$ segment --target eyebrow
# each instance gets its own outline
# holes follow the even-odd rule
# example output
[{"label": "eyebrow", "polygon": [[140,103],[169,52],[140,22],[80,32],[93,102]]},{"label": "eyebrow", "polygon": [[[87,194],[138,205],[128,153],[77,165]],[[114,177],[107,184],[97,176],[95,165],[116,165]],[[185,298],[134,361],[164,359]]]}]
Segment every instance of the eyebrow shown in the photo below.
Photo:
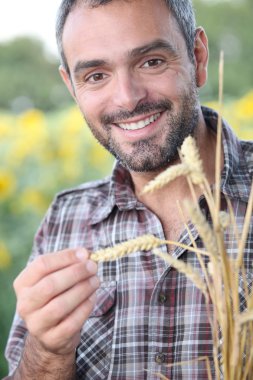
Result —
[{"label": "eyebrow", "polygon": [[176,50],[171,43],[165,40],[161,39],[159,39],[152,41],[153,42],[147,44],[140,47],[135,48],[130,52],[130,56],[133,57],[137,57],[135,56],[146,54],[155,50],[161,49],[166,51],[171,54],[171,55],[176,56],[178,55]]},{"label": "eyebrow", "polygon": [[[157,39],[145,45],[135,48],[132,50],[128,52],[128,56],[132,57],[133,58],[146,54],[155,50],[161,49],[166,51],[172,55],[173,56],[177,56],[177,54],[176,50],[172,45],[171,43],[165,40],[159,39]],[[77,75],[81,72],[86,69],[94,68],[102,66],[104,66],[109,63],[105,60],[101,59],[96,59],[92,60],[81,60],[77,62],[74,68],[74,74]]]},{"label": "eyebrow", "polygon": [[90,60],[88,61],[84,60],[78,61],[74,68],[74,74],[77,75],[78,75],[78,73],[86,69],[93,68],[105,65],[106,63],[106,61],[105,60],[93,59],[95,60]]}]

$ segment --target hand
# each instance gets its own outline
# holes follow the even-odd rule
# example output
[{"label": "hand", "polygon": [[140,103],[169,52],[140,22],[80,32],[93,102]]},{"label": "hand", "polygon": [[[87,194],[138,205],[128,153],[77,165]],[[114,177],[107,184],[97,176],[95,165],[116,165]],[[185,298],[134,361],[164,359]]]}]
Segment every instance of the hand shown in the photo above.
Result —
[{"label": "hand", "polygon": [[46,254],[40,256],[24,269],[14,282],[14,287],[17,298],[17,311],[21,317],[25,322],[31,337],[35,338],[36,344],[45,352],[62,355],[67,355],[73,353],[80,340],[80,331],[82,326],[89,316],[94,307],[95,299],[95,292],[99,286],[99,281],[96,275],[97,271],[97,266],[94,261],[89,260],[89,253],[84,249],[78,249],[74,250],[68,249],[56,253]]}]

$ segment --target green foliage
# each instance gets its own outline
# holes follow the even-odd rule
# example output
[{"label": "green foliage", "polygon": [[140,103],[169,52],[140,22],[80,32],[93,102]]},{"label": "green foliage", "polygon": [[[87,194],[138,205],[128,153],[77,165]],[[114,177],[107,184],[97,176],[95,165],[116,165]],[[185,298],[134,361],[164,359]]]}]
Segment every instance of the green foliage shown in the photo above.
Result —
[{"label": "green foliage", "polygon": [[[197,23],[205,28],[208,34],[210,51],[209,78],[207,85],[201,92],[202,99],[206,100],[217,98],[218,88],[218,79],[217,70],[220,50],[223,49],[225,53],[225,66],[224,91],[226,96],[231,97],[241,96],[253,87],[253,64],[252,56],[253,46],[252,29],[253,4],[251,0],[229,0],[225,1],[205,0],[193,0],[197,17]],[[30,38],[19,38],[10,42],[0,45],[0,109],[9,109],[15,112],[22,111],[32,106],[44,110],[50,110],[63,107],[72,101],[58,73],[58,61],[56,57],[50,56],[46,53],[41,42]]]},{"label": "green foliage", "polygon": [[70,97],[58,73],[58,64],[56,58],[47,55],[41,42],[35,39],[27,38],[18,38],[0,45],[0,108],[5,109],[10,109],[15,112],[19,112],[31,106],[44,110],[49,110],[55,108],[62,107],[70,102]]},{"label": "green foliage", "polygon": [[253,12],[253,4],[251,0],[239,0],[235,1],[193,0],[195,6],[197,18],[197,24],[203,26],[207,33],[209,41],[210,56],[209,65],[209,79],[207,85],[202,91],[202,95],[203,99],[215,99],[218,95],[218,67],[220,50],[224,50],[225,60],[224,93],[226,98],[231,97],[239,97],[246,93],[251,88],[253,88],[253,60],[252,56],[253,48],[252,28]]}]

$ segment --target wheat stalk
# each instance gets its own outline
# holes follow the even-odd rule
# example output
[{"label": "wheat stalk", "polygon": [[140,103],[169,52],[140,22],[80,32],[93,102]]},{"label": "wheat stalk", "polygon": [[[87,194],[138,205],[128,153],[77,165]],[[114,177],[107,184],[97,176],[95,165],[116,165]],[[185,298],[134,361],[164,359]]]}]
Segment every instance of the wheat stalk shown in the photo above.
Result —
[{"label": "wheat stalk", "polygon": [[[253,294],[248,292],[245,270],[243,263],[243,255],[252,215],[253,201],[253,184],[252,186],[242,233],[240,240],[231,203],[228,199],[227,202],[229,213],[220,210],[221,199],[220,190],[221,157],[223,88],[223,70],[224,62],[223,53],[221,53],[219,71],[219,99],[220,109],[217,128],[217,139],[215,165],[215,196],[211,193],[211,188],[204,173],[202,164],[195,141],[192,137],[188,137],[184,142],[179,153],[182,163],[188,170],[185,175],[187,179],[194,202],[193,206],[190,202],[185,203],[191,218],[198,231],[208,252],[210,260],[207,272],[200,254],[196,252],[204,275],[205,283],[193,269],[180,260],[178,260],[155,249],[154,252],[192,280],[196,286],[210,296],[214,308],[212,325],[213,337],[213,350],[216,380],[220,380],[220,367],[222,367],[223,376],[225,380],[248,380],[252,378],[253,370]],[[238,254],[236,260],[229,260],[224,240],[224,230],[232,223],[238,243]],[[199,207],[194,185],[199,185],[206,199],[210,213],[213,227],[210,226]],[[240,312],[240,300],[238,290],[240,272],[243,276],[243,286],[247,308],[245,312]],[[186,225],[194,247],[197,248],[188,227]],[[217,331],[219,327],[221,331],[222,342]],[[156,375],[162,379],[166,379],[165,375]],[[184,363],[173,363],[172,365],[181,365]],[[211,379],[211,369],[209,375]],[[222,359],[219,361],[220,354]]]},{"label": "wheat stalk", "polygon": [[[166,367],[182,366],[188,364],[197,362],[201,361],[205,361],[207,370],[208,380],[212,380],[210,363],[209,358],[205,356],[204,356],[202,357],[201,357],[187,361],[183,361],[166,365]],[[167,377],[159,373],[155,373],[153,374],[162,380],[169,380]],[[149,372],[151,371],[146,371]]]}]

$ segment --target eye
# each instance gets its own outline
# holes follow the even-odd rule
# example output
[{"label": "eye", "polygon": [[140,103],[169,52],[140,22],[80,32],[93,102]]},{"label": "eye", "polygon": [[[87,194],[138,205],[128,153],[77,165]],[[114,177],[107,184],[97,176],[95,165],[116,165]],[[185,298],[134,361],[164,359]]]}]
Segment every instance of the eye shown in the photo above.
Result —
[{"label": "eye", "polygon": [[106,77],[106,75],[102,73],[95,73],[85,78],[85,81],[88,82],[93,83],[97,83],[103,81]]},{"label": "eye", "polygon": [[145,62],[142,66],[142,67],[147,68],[160,66],[164,61],[162,59],[154,58],[155,59],[151,59]]}]

